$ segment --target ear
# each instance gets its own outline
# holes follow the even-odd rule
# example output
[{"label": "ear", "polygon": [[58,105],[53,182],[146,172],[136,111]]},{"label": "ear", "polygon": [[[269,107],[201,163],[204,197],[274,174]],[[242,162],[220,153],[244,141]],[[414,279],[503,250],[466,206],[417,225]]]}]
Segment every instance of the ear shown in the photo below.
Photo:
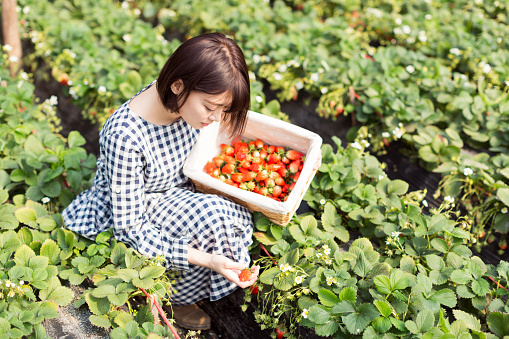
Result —
[{"label": "ear", "polygon": [[184,85],[182,80],[180,79],[176,81],[171,85],[171,88],[172,92],[176,95],[180,94],[184,88]]}]

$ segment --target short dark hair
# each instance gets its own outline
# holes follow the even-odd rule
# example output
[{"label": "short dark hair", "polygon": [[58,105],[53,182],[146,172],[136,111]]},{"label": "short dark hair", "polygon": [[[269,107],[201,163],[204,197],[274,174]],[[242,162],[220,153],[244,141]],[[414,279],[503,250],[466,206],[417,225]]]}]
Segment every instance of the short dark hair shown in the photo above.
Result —
[{"label": "short dark hair", "polygon": [[[192,38],[181,44],[169,58],[159,74],[156,85],[160,100],[166,109],[177,113],[192,91],[202,92],[211,95],[226,93],[231,94],[232,102],[223,116],[231,136],[240,136],[244,130],[247,119],[247,114],[250,104],[250,86],[248,70],[242,50],[233,40],[220,33],[207,33]],[[184,88],[177,96],[171,89],[171,85],[179,79],[183,81]]]}]

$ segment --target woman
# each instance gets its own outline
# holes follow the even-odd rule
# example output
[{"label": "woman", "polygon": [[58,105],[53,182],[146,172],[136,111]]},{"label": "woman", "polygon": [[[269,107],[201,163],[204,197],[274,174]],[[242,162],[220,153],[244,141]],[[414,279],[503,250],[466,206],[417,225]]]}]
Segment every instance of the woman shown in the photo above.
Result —
[{"label": "woman", "polygon": [[182,327],[198,330],[210,329],[210,318],[194,304],[201,299],[217,300],[234,291],[239,286],[245,289],[257,280],[259,268],[255,267],[251,279],[245,282],[239,281],[239,272],[250,263],[248,247],[251,243],[253,224],[251,213],[245,208],[223,197],[195,192],[192,183],[182,173],[183,165],[201,129],[212,123],[224,122],[233,136],[241,135],[245,125],[250,99],[250,90],[248,72],[242,51],[232,40],[217,32],[198,36],[184,42],[169,58],[157,79],[117,109],[105,124],[100,133],[100,156],[97,162],[97,173],[92,187],[78,196],[63,212],[66,227],[92,240],[100,232],[113,228],[115,237],[148,256],[163,255],[166,259],[168,269],[179,269],[181,278],[176,285],[177,293],[171,296],[175,321]]}]

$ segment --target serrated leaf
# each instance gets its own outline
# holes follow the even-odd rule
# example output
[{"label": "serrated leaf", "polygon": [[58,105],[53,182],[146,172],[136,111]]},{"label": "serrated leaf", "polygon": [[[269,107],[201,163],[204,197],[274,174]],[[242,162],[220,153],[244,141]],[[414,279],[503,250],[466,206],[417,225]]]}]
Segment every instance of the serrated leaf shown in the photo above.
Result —
[{"label": "serrated leaf", "polygon": [[122,292],[122,293],[115,294],[117,293],[110,294],[108,295],[108,299],[113,305],[120,306],[124,305],[127,301],[128,297],[128,295],[126,292]]},{"label": "serrated leaf", "polygon": [[466,284],[473,279],[471,274],[470,273],[470,272],[463,270],[456,270],[452,272],[450,277],[451,281],[452,281],[458,284]]},{"label": "serrated leaf", "polygon": [[374,278],[374,283],[377,290],[382,293],[386,294],[390,294],[392,290],[391,285],[391,283],[388,277],[384,275],[379,275]]},{"label": "serrated leaf", "polygon": [[26,207],[21,207],[17,209],[14,213],[16,217],[19,221],[20,222],[31,227],[36,228],[37,226],[37,218],[35,210],[33,208],[24,206]]},{"label": "serrated leaf", "polygon": [[496,195],[499,200],[509,207],[509,188],[499,188],[497,191]]},{"label": "serrated leaf", "polygon": [[308,318],[313,322],[317,324],[324,324],[328,322],[332,319],[331,312],[323,306],[317,305],[318,306],[314,306],[309,309]]},{"label": "serrated leaf", "polygon": [[54,265],[59,263],[60,261],[60,253],[61,251],[56,242],[51,239],[46,239],[42,245],[40,250],[40,254],[47,257],[49,261],[49,264]]},{"label": "serrated leaf", "polygon": [[91,293],[84,293],[87,304],[91,312],[97,315],[106,314],[110,309],[111,304],[110,303],[107,298],[97,298],[91,295]]},{"label": "serrated leaf", "polygon": [[457,303],[457,298],[453,291],[452,291],[448,289],[441,289],[443,290],[436,291],[433,295],[436,300],[441,304],[451,308],[455,307]]},{"label": "serrated leaf", "polygon": [[260,282],[267,285],[273,285],[275,277],[282,271],[278,268],[280,267],[273,267],[269,269],[264,271],[260,276]]},{"label": "serrated leaf", "polygon": [[488,315],[487,320],[488,325],[490,330],[496,335],[500,338],[504,338],[504,337],[509,335],[509,314],[506,314],[498,312],[493,312]]},{"label": "serrated leaf", "polygon": [[383,317],[389,317],[392,312],[392,308],[389,302],[385,300],[375,300],[373,303]]},{"label": "serrated leaf", "polygon": [[118,326],[123,327],[130,321],[134,320],[134,318],[132,314],[127,312],[120,312],[115,316],[114,321]]},{"label": "serrated leaf", "polygon": [[277,242],[276,238],[270,237],[265,233],[261,232],[254,232],[253,235],[258,241],[264,245],[268,246],[275,245]]},{"label": "serrated leaf", "polygon": [[166,268],[162,266],[148,266],[150,267],[145,267],[140,271],[139,276],[140,279],[149,278],[156,278],[161,276],[166,270]]},{"label": "serrated leaf", "polygon": [[489,283],[485,280],[481,278],[480,279],[474,280],[471,285],[472,291],[479,296],[482,297],[486,296],[490,289],[490,287]]},{"label": "serrated leaf", "polygon": [[89,317],[90,322],[94,325],[100,327],[105,328],[107,329],[111,327],[111,325],[110,318],[106,315],[96,315],[94,314]]},{"label": "serrated leaf", "polygon": [[72,290],[66,287],[62,286],[57,286],[46,298],[46,300],[51,300],[55,301],[58,305],[63,306],[65,306],[69,304],[72,300],[74,295]]},{"label": "serrated leaf", "polygon": [[326,289],[321,289],[318,294],[318,297],[320,301],[324,306],[331,307],[331,308],[339,302],[340,300],[334,293]]},{"label": "serrated leaf", "polygon": [[372,325],[375,330],[380,333],[384,333],[388,331],[392,326],[392,324],[390,320],[388,318],[384,317],[379,317],[374,320],[373,319]]},{"label": "serrated leaf", "polygon": [[115,294],[115,287],[112,285],[108,284],[104,284],[104,285],[99,286],[92,290],[91,292],[94,297],[98,298],[102,298],[106,297],[111,294]]},{"label": "serrated leaf", "polygon": [[131,281],[133,285],[139,288],[149,289],[153,287],[155,283],[155,281],[151,278],[139,279],[141,278],[136,277]]},{"label": "serrated leaf", "polygon": [[23,243],[16,251],[14,255],[14,260],[17,264],[28,267],[30,259],[36,256],[35,252],[28,246],[24,244]]},{"label": "serrated leaf", "polygon": [[339,300],[343,301],[344,300],[349,300],[353,302],[355,302],[357,297],[357,292],[355,288],[351,287],[344,287],[338,295]]},{"label": "serrated leaf", "polygon": [[457,309],[453,309],[452,311],[454,315],[454,316],[457,320],[461,320],[464,322],[465,326],[472,330],[479,331],[481,330],[481,324],[479,320],[479,319],[468,313]]}]

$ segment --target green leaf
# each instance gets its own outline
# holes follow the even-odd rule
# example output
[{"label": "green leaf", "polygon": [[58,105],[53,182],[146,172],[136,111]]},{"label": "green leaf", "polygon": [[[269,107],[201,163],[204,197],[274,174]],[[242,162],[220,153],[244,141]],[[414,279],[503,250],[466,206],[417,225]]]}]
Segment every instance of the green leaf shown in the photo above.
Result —
[{"label": "green leaf", "polygon": [[339,324],[336,321],[332,320],[324,324],[316,324],[315,327],[315,333],[320,336],[326,337],[330,337],[335,333],[336,333],[339,328]]},{"label": "green leaf", "polygon": [[317,306],[312,306],[309,310],[308,316],[309,320],[317,324],[324,324],[328,322],[332,319],[331,312],[327,309],[324,307],[320,305],[315,305]]},{"label": "green leaf", "polygon": [[117,272],[118,276],[124,281],[127,282],[131,282],[133,278],[139,277],[138,276],[138,271],[137,271],[133,269],[119,269]]},{"label": "green leaf", "polygon": [[441,289],[443,290],[436,291],[433,295],[434,298],[441,304],[451,308],[455,307],[457,302],[457,298],[454,292],[448,289]]},{"label": "green leaf", "polygon": [[111,294],[115,294],[115,287],[112,285],[108,284],[104,284],[104,285],[99,286],[91,291],[92,295],[97,298],[102,298],[106,297]]},{"label": "green leaf", "polygon": [[40,229],[43,231],[48,232],[52,230],[57,226],[56,222],[52,217],[48,215],[49,216],[43,216],[38,218],[37,221],[38,224]]},{"label": "green leaf", "polygon": [[113,249],[111,253],[111,257],[110,258],[113,264],[120,266],[123,262],[125,259],[125,254],[127,250],[127,248],[125,244],[120,242],[118,242]]},{"label": "green leaf", "polygon": [[341,301],[335,305],[332,309],[332,312],[336,314],[343,313],[349,313],[356,312],[356,308],[354,302],[353,302],[349,300],[343,300],[345,301]]},{"label": "green leaf", "polygon": [[71,131],[68,136],[68,142],[69,148],[72,148],[81,146],[86,144],[86,139],[77,131]]},{"label": "green leaf", "polygon": [[118,306],[122,306],[123,305],[127,302],[128,296],[129,295],[125,292],[121,292],[123,293],[116,294],[114,293],[107,296],[109,301],[114,305]]},{"label": "green leaf", "polygon": [[342,319],[348,331],[352,334],[358,334],[362,333],[367,325],[369,324],[370,320],[366,318],[361,314],[357,313],[352,313],[350,314],[342,317]]},{"label": "green leaf", "polygon": [[383,317],[389,317],[392,312],[392,308],[389,302],[385,300],[375,300],[373,303]]},{"label": "green leaf", "polygon": [[497,191],[496,195],[499,200],[509,207],[509,188],[499,188]]},{"label": "green leaf", "polygon": [[273,285],[275,277],[282,271],[278,268],[280,267],[273,267],[269,269],[264,271],[260,276],[260,282],[267,285]]},{"label": "green leaf", "polygon": [[268,246],[275,245],[277,242],[276,238],[270,237],[265,233],[261,232],[254,232],[253,235],[258,241],[264,245]]},{"label": "green leaf", "polygon": [[106,314],[110,309],[111,304],[110,303],[107,298],[97,298],[91,295],[91,293],[84,293],[85,297],[85,299],[89,308],[92,313],[97,315]]},{"label": "green leaf", "polygon": [[139,288],[149,289],[153,287],[155,282],[154,281],[152,278],[147,278],[141,279],[137,277],[135,277],[134,279],[133,277],[132,284],[135,286]]},{"label": "green leaf", "polygon": [[28,246],[24,244],[19,247],[19,249],[15,252],[14,256],[14,260],[16,264],[28,267],[30,259],[36,256],[35,252]]},{"label": "green leaf", "polygon": [[453,309],[452,311],[456,319],[464,322],[467,328],[468,328],[475,331],[480,331],[481,329],[481,324],[479,319],[468,313],[457,309]]},{"label": "green leaf", "polygon": [[34,228],[37,227],[37,221],[36,223],[37,218],[36,213],[34,209],[29,207],[22,207],[20,208],[19,208],[14,212],[17,219],[22,223]]},{"label": "green leaf", "polygon": [[374,320],[373,319],[372,325],[375,330],[380,333],[384,333],[388,331],[392,326],[392,324],[390,320],[388,318],[384,317],[379,317]]},{"label": "green leaf", "polygon": [[463,270],[455,270],[451,273],[450,280],[458,284],[466,284],[473,279],[471,274],[470,273],[470,272]]},{"label": "green leaf", "polygon": [[374,278],[374,283],[377,290],[382,293],[386,294],[390,294],[392,291],[390,279],[387,276],[383,275],[379,275]]},{"label": "green leaf", "polygon": [[401,290],[406,288],[409,286],[409,282],[408,278],[405,274],[405,273],[399,270],[392,270],[389,277],[391,286],[391,290]]},{"label": "green leaf", "polygon": [[33,135],[29,135],[26,140],[25,143],[24,147],[25,151],[35,154],[37,156],[39,156],[45,149],[41,142],[38,138]]},{"label": "green leaf", "polygon": [[474,280],[471,285],[472,291],[479,296],[482,297],[486,296],[490,289],[490,286],[488,282],[482,278],[479,279],[475,280]]},{"label": "green leaf", "polygon": [[148,266],[150,267],[145,267],[140,271],[139,276],[140,279],[149,278],[156,278],[161,276],[166,270],[166,268],[162,266]]},{"label": "green leaf", "polygon": [[104,315],[96,315],[94,314],[89,317],[90,322],[94,325],[100,327],[105,328],[107,329],[111,327],[111,323],[109,318],[108,315],[102,314]]},{"label": "green leaf", "polygon": [[498,312],[493,312],[488,315],[487,320],[488,325],[490,330],[496,335],[500,338],[502,338],[509,335],[509,314],[506,314]]},{"label": "green leaf", "polygon": [[69,305],[73,298],[73,291],[70,289],[66,287],[62,286],[58,286],[47,296],[46,300],[51,300],[55,301],[58,305],[63,306]]},{"label": "green leaf", "polygon": [[357,297],[357,291],[355,288],[351,287],[344,287],[338,295],[339,300],[343,301],[344,300],[349,300],[353,302],[355,302]]},{"label": "green leaf", "polygon": [[339,302],[340,300],[334,293],[326,289],[321,289],[318,294],[318,297],[320,301],[324,306],[331,307],[331,308]]},{"label": "green leaf", "polygon": [[434,323],[435,319],[433,314],[431,310],[427,309],[420,311],[418,315],[417,314],[416,323],[418,328],[421,333],[424,333],[434,326]]}]

